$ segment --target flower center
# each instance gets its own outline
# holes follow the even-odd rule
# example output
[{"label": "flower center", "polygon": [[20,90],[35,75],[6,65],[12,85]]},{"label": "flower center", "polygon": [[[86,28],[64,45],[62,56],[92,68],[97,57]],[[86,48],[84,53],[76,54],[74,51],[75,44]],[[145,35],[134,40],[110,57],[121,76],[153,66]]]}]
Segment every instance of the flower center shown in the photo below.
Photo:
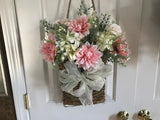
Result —
[{"label": "flower center", "polygon": [[91,51],[87,51],[86,55],[88,58],[92,57],[93,53]]}]

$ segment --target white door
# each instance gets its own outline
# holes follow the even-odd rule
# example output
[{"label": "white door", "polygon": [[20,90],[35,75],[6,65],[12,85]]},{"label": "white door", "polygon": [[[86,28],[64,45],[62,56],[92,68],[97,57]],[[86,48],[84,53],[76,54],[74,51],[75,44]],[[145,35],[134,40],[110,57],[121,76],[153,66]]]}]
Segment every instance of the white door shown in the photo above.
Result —
[{"label": "white door", "polygon": [[[113,79],[106,81],[106,97],[107,99],[105,103],[99,104],[92,106],[64,107],[61,102],[61,93],[59,90],[57,78],[58,76],[56,71],[52,71],[51,67],[43,61],[39,52],[39,48],[41,39],[40,32],[40,19],[46,18],[51,21],[54,21],[65,17],[67,9],[68,0],[15,0],[20,34],[22,49],[27,89],[30,96],[30,102],[31,106],[30,110],[30,119],[33,120],[116,120],[116,115],[119,111],[124,110],[128,111],[131,119],[137,120],[137,112],[142,109],[147,109],[151,112],[153,120],[160,120],[160,56],[160,28],[159,0],[95,0],[96,7],[99,12],[109,12],[115,17],[117,21],[127,33],[128,42],[132,52],[131,59],[127,64],[127,67],[119,66],[115,67]],[[80,0],[72,0],[70,17],[80,5]],[[85,1],[90,4],[89,0]]]}]

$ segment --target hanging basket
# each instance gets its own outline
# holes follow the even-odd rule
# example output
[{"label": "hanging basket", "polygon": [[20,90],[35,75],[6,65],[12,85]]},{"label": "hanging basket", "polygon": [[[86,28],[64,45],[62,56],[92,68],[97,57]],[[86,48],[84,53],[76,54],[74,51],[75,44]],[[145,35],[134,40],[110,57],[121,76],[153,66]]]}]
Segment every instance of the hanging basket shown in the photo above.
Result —
[{"label": "hanging basket", "polygon": [[[82,105],[82,104],[79,99],[79,98],[72,95],[63,91],[63,95],[62,98],[64,106],[77,106]],[[105,101],[105,84],[102,89],[99,91],[93,91],[93,95],[92,93],[93,99],[93,104],[95,104],[104,103]],[[59,70],[64,70],[65,68],[63,64],[59,65]],[[79,86],[79,85],[74,88],[75,90],[80,87]]]},{"label": "hanging basket", "polygon": [[112,74],[112,65],[106,63],[110,62],[124,64],[129,58],[129,54],[130,54],[126,40],[120,26],[116,24],[111,18],[110,15],[104,14],[98,15],[95,10],[95,5],[93,0],[92,0],[92,7],[88,8],[84,5],[84,0],[82,0],[80,7],[77,13],[78,16],[74,19],[68,19],[70,11],[71,4],[71,0],[69,0],[68,8],[66,17],[67,19],[59,21],[53,24],[45,20],[41,21],[45,31],[45,37],[41,47],[40,51],[46,61],[51,62],[54,66],[59,65],[59,79],[61,84],[61,88],[63,92],[63,102],[64,106],[90,105],[92,104],[105,103],[105,81],[110,74]]}]

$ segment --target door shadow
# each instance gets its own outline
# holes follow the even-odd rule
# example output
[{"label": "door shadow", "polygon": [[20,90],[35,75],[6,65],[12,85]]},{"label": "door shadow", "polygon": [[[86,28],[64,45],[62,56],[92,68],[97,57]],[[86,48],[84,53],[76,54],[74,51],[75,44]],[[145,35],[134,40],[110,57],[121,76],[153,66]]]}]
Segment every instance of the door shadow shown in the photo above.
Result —
[{"label": "door shadow", "polygon": [[[133,118],[131,115],[129,119],[134,120],[140,120],[138,118],[138,114],[136,112],[133,116]],[[116,114],[114,114],[110,116],[109,119],[110,120],[117,120],[117,118]]]},{"label": "door shadow", "polygon": [[117,120],[116,114],[114,114],[110,116],[109,119],[110,120]]},{"label": "door shadow", "polygon": [[138,114],[136,113],[135,113],[132,118],[132,120],[140,120],[138,118]]}]

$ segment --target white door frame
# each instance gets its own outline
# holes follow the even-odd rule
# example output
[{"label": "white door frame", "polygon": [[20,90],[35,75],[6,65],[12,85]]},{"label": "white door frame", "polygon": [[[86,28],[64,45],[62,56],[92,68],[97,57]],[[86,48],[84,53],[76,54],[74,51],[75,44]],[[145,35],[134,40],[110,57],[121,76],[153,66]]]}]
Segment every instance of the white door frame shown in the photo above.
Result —
[{"label": "white door frame", "polygon": [[3,32],[5,45],[8,62],[12,88],[14,101],[17,119],[18,120],[28,120],[30,119],[29,114],[29,110],[26,110],[25,108],[23,95],[27,92],[25,81],[25,76],[24,72],[23,59],[21,45],[20,40],[18,27],[18,23],[16,17],[16,12],[15,1],[13,0],[0,0],[0,17],[1,19]]}]

